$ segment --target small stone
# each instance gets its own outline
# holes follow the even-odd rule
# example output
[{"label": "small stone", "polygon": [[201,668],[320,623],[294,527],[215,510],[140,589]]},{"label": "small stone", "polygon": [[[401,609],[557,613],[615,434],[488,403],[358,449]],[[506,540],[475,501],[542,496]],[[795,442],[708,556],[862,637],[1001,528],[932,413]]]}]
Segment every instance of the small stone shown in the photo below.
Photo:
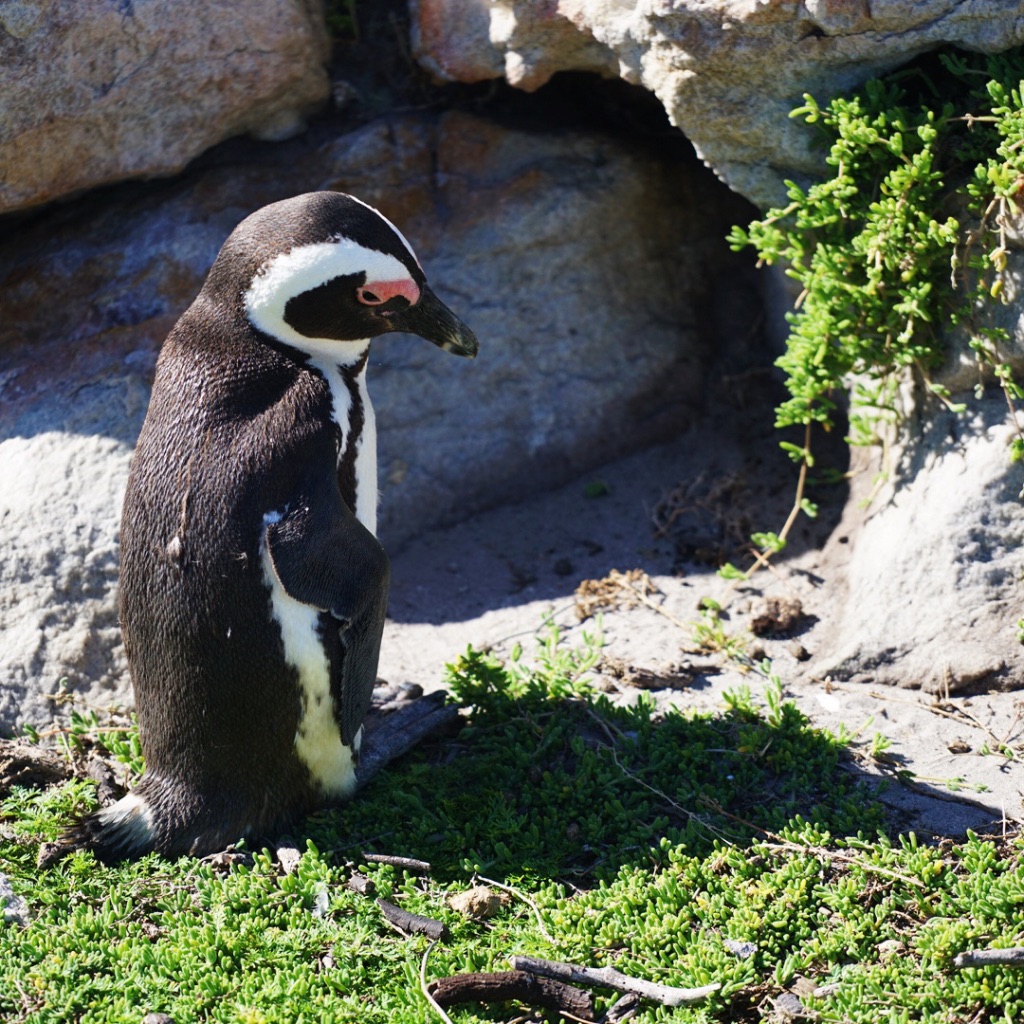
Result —
[{"label": "small stone", "polygon": [[947,744],[947,749],[954,754],[960,754],[969,753],[972,748],[967,742],[958,738]]},{"label": "small stone", "polygon": [[775,1019],[781,1022],[805,1017],[809,1014],[798,996],[790,992],[786,992],[781,994],[773,1000],[773,1004],[775,1012]]},{"label": "small stone", "polygon": [[503,902],[501,896],[486,886],[473,886],[465,891],[453,894],[448,900],[449,905],[452,909],[469,918],[476,919],[485,919],[495,916],[501,909]]},{"label": "small stone", "polygon": [[748,959],[756,953],[758,948],[756,943],[750,941],[746,941],[726,939],[723,942],[724,947],[734,955],[743,960]]},{"label": "small stone", "polygon": [[5,924],[12,924],[24,927],[29,924],[29,907],[23,898],[15,893],[8,878],[0,873],[0,906]]},{"label": "small stone", "polygon": [[792,640],[787,645],[787,649],[794,659],[798,661],[805,661],[809,659],[811,655],[800,641]]},{"label": "small stone", "polygon": [[903,943],[897,939],[888,939],[878,944],[876,948],[880,960],[885,961],[900,953],[903,949]]},{"label": "small stone", "polygon": [[160,1012],[152,1012],[146,1014],[142,1020],[142,1024],[175,1024],[174,1020],[170,1015]]},{"label": "small stone", "polygon": [[750,623],[750,631],[757,636],[761,636],[787,633],[799,626],[804,616],[802,604],[798,598],[784,597],[766,597],[753,606]]},{"label": "small stone", "polygon": [[287,875],[294,873],[301,859],[302,854],[294,845],[289,842],[278,846],[275,851],[277,861],[283,873]]}]

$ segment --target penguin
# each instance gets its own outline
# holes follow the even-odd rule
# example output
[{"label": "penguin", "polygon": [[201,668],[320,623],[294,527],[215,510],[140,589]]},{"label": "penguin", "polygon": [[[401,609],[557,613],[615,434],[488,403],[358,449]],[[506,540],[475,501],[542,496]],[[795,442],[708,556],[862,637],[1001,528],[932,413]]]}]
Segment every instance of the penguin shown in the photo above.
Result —
[{"label": "penguin", "polygon": [[270,836],[320,805],[352,796],[363,720],[371,703],[388,595],[389,560],[376,536],[377,488],[375,420],[365,381],[371,339],[395,331],[414,333],[457,356],[475,357],[479,345],[472,331],[433,293],[409,242],[386,217],[354,196],[321,190],[271,204],[246,217],[225,241],[197,297],[170,332],[159,354],[151,399],[131,465],[122,511],[119,613],[147,770],[131,793],[80,822],[71,838],[107,863],[156,852],[168,857],[209,855],[241,840]]}]

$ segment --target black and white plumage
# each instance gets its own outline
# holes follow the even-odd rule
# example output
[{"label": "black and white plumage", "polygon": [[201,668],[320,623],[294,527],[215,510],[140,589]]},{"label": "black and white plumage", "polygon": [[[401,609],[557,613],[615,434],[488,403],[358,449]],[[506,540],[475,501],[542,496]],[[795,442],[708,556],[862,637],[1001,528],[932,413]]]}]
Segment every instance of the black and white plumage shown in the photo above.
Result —
[{"label": "black and white plumage", "polygon": [[243,837],[263,836],[326,800],[351,795],[362,723],[374,685],[388,592],[389,560],[376,538],[377,481],[374,418],[364,380],[370,339],[393,330],[416,333],[455,354],[474,357],[478,345],[471,331],[432,293],[410,245],[388,220],[358,199],[319,191],[267,206],[244,220],[225,242],[197,298],[162,346],[148,411],[132,464],[122,516],[120,612],[147,770],[131,794],[83,822],[75,834],[102,859],[113,860],[155,850],[168,856],[211,853]]}]

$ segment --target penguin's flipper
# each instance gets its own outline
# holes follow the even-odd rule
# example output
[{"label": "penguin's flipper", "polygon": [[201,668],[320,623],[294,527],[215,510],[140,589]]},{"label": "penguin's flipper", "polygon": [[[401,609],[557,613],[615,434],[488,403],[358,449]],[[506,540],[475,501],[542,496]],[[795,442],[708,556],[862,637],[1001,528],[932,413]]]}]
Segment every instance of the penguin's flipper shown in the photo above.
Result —
[{"label": "penguin's flipper", "polygon": [[369,706],[375,683],[381,636],[386,614],[390,567],[387,555],[375,536],[350,512],[335,487],[327,486],[317,489],[307,488],[301,499],[290,503],[287,511],[267,523],[266,548],[273,571],[283,590],[293,599],[331,615],[338,622],[341,647],[338,659],[332,659],[332,681],[343,742],[351,745]]}]

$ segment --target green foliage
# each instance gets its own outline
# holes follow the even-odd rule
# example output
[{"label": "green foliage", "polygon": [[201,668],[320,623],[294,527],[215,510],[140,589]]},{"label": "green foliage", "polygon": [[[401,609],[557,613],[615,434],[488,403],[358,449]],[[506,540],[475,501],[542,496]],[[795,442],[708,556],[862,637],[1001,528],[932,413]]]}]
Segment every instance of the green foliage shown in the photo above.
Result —
[{"label": "green foliage", "polygon": [[[790,203],[729,236],[734,248],[753,245],[764,262],[781,262],[802,288],[796,311],[788,315],[792,333],[778,365],[786,371],[790,398],[777,409],[777,426],[817,422],[832,427],[839,396],[852,387],[851,433],[857,443],[873,441],[878,423],[897,418],[896,394],[900,371],[912,366],[925,374],[945,357],[940,330],[948,320],[976,322],[981,300],[998,295],[1007,253],[1003,228],[996,214],[1016,206],[1024,180],[1024,123],[1019,84],[1024,62],[1020,55],[989,58],[944,57],[951,99],[939,96],[930,80],[897,75],[868,82],[860,91],[821,107],[810,94],[793,114],[820,128],[830,148],[826,160],[833,176],[806,189],[788,181]],[[977,326],[973,342],[978,352],[1017,395],[1009,368],[997,358],[1002,333]],[[963,197],[968,218],[948,212],[953,194]],[[970,270],[958,290],[954,271]]]},{"label": "green foliage", "polygon": [[[781,445],[804,470],[812,464],[809,428],[813,423],[830,430],[848,394],[850,442],[876,444],[901,417],[900,384],[911,372],[953,412],[966,409],[929,375],[946,358],[943,331],[951,323],[966,328],[979,365],[978,398],[988,378],[999,382],[1011,407],[1024,395],[1006,358],[1007,331],[992,324],[987,310],[1004,296],[1002,275],[1008,261],[1007,224],[1024,198],[1024,54],[1019,50],[993,57],[941,54],[936,72],[899,72],[822,106],[809,94],[792,114],[816,128],[827,148],[828,178],[805,188],[787,181],[789,203],[729,235],[734,250],[753,245],[763,263],[779,263],[800,286],[786,348],[776,364],[785,371],[789,397],[775,410],[778,428],[804,425],[809,431],[802,447],[787,441]],[[758,567],[783,548],[794,514],[781,532],[754,535]],[[803,495],[802,475],[794,510],[814,514]],[[1024,434],[1011,445],[1011,459],[1024,459]],[[724,574],[734,579],[739,571],[729,566]]]},{"label": "green foliage", "polygon": [[[669,1010],[646,1005],[635,1021],[759,1020],[757,1005],[803,974],[829,989],[804,1001],[822,1019],[867,1024],[881,1020],[1012,1019],[1024,1011],[1024,975],[994,968],[949,972],[951,957],[969,946],[1010,944],[1024,935],[1024,873],[1017,848],[971,837],[962,847],[922,846],[911,836],[894,843],[879,835],[882,810],[839,764],[841,742],[808,726],[766,661],[762,705],[746,687],[730,695],[722,715],[655,713],[650,700],[624,709],[593,693],[585,677],[600,652],[597,637],[578,650],[567,649],[552,629],[531,668],[519,652],[507,663],[470,648],[450,669],[452,687],[467,707],[467,726],[457,738],[407,758],[346,807],[316,815],[305,824],[306,849],[294,873],[284,876],[266,852],[226,871],[187,859],[105,868],[82,852],[41,872],[35,866],[36,844],[52,837],[86,804],[91,784],[79,781],[41,793],[16,789],[0,806],[2,871],[31,910],[29,926],[0,925],[0,1019],[32,1023],[134,1024],[151,1010],[185,1021],[422,1024],[438,1019],[419,992],[418,975],[427,940],[402,938],[386,926],[375,903],[344,887],[353,865],[375,880],[378,895],[448,924],[451,939],[433,949],[427,975],[506,969],[513,953],[605,965],[670,985],[723,984],[722,990],[702,1007]],[[537,905],[513,898],[486,925],[462,918],[447,905],[448,896],[469,886],[476,871],[508,881]],[[366,850],[418,856],[433,862],[429,879],[362,861]],[[450,1010],[456,1024],[509,1020],[518,1010],[467,1006]],[[728,947],[737,940],[753,944],[745,958]],[[601,992],[599,1010],[614,999]]]}]

